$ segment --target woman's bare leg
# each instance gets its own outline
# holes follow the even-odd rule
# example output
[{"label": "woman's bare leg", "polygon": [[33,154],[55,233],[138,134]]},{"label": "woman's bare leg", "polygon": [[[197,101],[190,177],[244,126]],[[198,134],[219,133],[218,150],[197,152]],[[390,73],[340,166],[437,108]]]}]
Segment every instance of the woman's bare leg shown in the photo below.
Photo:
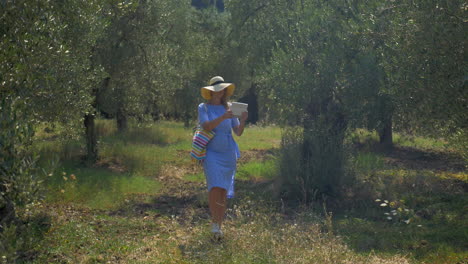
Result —
[{"label": "woman's bare leg", "polygon": [[224,188],[214,187],[210,190],[209,195],[209,207],[213,223],[217,223],[220,227],[223,221],[226,209],[226,196],[227,192]]}]

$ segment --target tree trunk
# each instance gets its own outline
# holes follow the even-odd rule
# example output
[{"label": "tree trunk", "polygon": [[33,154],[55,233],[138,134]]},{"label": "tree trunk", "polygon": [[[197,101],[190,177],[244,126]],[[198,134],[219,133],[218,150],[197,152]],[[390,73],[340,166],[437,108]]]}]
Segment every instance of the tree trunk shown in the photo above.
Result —
[{"label": "tree trunk", "polygon": [[256,89],[257,85],[254,83],[248,90],[246,94],[242,97],[239,100],[239,102],[247,103],[248,105],[248,117],[247,122],[253,124],[255,124],[258,120],[259,119],[258,114],[258,101],[256,93]]},{"label": "tree trunk", "polygon": [[392,119],[391,117],[385,121],[384,124],[383,128],[378,131],[380,140],[380,144],[384,151],[385,150],[391,150],[393,147],[393,143],[392,124]]},{"label": "tree trunk", "polygon": [[89,114],[85,115],[84,123],[85,127],[86,141],[87,149],[86,162],[90,164],[94,164],[97,160],[98,156],[97,139],[96,131],[95,130],[95,116],[92,114]]},{"label": "tree trunk", "polygon": [[128,120],[122,107],[119,107],[119,110],[118,108],[116,116],[117,122],[117,127],[119,132],[122,132],[127,130],[128,128]]}]

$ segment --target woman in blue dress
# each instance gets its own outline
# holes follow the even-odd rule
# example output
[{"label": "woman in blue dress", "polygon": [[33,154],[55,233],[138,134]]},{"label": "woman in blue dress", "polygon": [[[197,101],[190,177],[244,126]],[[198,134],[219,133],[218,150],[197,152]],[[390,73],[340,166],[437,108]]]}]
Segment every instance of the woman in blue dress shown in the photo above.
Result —
[{"label": "woman in blue dress", "polygon": [[230,83],[225,83],[223,77],[217,76],[211,79],[208,86],[201,88],[201,96],[208,101],[199,105],[198,110],[198,116],[199,122],[205,130],[214,131],[215,135],[208,144],[206,148],[206,158],[203,163],[204,173],[206,178],[209,195],[208,194],[209,207],[212,220],[212,234],[218,239],[222,237],[221,225],[226,211],[226,198],[232,198],[234,195],[234,180],[237,160],[240,156],[239,148],[232,135],[232,131],[238,136],[242,135],[248,114],[246,111],[242,113],[240,120],[234,116],[228,105],[227,98],[231,96],[235,88],[234,84]]}]

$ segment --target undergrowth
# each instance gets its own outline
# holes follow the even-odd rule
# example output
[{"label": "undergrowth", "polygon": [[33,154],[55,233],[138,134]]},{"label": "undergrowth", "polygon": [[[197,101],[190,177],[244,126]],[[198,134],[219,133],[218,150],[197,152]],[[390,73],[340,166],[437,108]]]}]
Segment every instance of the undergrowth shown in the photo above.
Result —
[{"label": "undergrowth", "polygon": [[81,139],[57,140],[52,133],[42,134],[36,145],[43,158],[41,165],[56,158],[60,164],[47,179],[48,194],[45,203],[37,207],[50,218],[50,224],[45,221],[41,228],[48,232],[39,232],[33,236],[38,242],[29,255],[32,263],[248,263],[462,263],[468,259],[465,214],[467,174],[451,156],[449,165],[437,167],[445,161],[444,151],[452,151],[438,140],[411,140],[396,136],[397,151],[392,154],[376,152],[373,146],[377,140],[374,134],[360,129],[346,139],[356,147],[346,168],[356,176],[355,181],[343,187],[343,199],[329,203],[304,205],[285,200],[279,195],[277,158],[281,137],[281,129],[274,127],[247,127],[242,137],[236,139],[243,155],[238,165],[236,185],[236,198],[230,201],[224,225],[225,239],[219,244],[210,239],[205,179],[201,168],[191,163],[188,155],[192,131],[175,122],[162,122],[130,129],[128,133],[119,134],[112,122],[100,120],[98,124],[100,153],[99,162],[93,167],[84,167],[81,158],[83,151]]}]

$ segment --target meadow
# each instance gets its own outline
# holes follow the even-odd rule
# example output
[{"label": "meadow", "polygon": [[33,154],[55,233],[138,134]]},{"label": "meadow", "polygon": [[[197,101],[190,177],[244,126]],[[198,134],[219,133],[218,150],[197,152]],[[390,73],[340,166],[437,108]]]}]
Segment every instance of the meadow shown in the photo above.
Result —
[{"label": "meadow", "polygon": [[132,126],[126,133],[118,133],[113,121],[100,119],[97,125],[100,152],[98,164],[87,168],[81,160],[84,150],[80,139],[59,139],[56,131],[42,128],[37,132],[34,147],[41,154],[40,165],[48,169],[45,201],[30,210],[42,216],[31,239],[34,243],[24,258],[30,263],[466,263],[468,259],[467,182],[466,161],[442,140],[395,135],[395,149],[391,152],[381,152],[375,147],[377,139],[375,134],[364,130],[356,130],[348,135],[350,161],[347,168],[356,176],[353,183],[346,187],[344,196],[339,202],[302,204],[298,202],[282,199],[278,192],[278,177],[277,159],[281,141],[281,128],[273,126],[249,126],[242,137],[236,138],[241,150],[236,181],[236,197],[230,201],[224,226],[225,238],[220,242],[213,242],[210,238],[206,191],[202,169],[189,159],[192,130],[184,128],[182,123],[163,121],[142,126]]}]

